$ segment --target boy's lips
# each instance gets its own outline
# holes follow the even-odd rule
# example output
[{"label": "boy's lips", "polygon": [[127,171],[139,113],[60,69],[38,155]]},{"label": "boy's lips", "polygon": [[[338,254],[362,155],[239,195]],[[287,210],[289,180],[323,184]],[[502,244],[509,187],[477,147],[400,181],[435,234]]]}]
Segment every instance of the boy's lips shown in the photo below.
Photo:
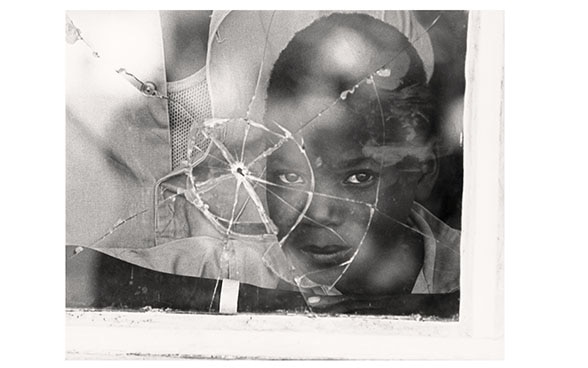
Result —
[{"label": "boy's lips", "polygon": [[351,256],[352,248],[347,246],[331,244],[327,245],[316,245],[307,245],[300,248],[300,250],[306,257],[310,258],[313,263],[322,267],[331,267],[339,265],[347,261]]}]

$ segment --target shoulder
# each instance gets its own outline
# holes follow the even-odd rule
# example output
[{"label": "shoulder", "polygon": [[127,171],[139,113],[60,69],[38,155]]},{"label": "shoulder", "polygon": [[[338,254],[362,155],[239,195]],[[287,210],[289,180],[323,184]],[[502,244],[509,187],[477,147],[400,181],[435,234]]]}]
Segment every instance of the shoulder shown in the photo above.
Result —
[{"label": "shoulder", "polygon": [[[439,219],[421,205],[415,202],[411,215],[411,219],[414,223],[416,228],[423,234],[425,245],[425,259],[420,279],[426,283],[424,290],[429,293],[448,293],[459,289],[460,271],[460,253],[461,231],[452,228]],[[419,292],[420,288],[414,287],[419,290],[413,290],[413,292]]]}]

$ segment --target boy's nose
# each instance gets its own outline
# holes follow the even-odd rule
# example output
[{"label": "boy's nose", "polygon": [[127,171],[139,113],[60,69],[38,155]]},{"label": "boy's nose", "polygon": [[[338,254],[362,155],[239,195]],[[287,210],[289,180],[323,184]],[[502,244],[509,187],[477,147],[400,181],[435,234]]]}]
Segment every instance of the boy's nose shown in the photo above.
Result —
[{"label": "boy's nose", "polygon": [[319,225],[334,227],[341,225],[344,219],[343,209],[339,200],[327,197],[318,193],[315,193],[306,214],[310,219],[315,221],[319,224],[314,223],[313,221],[307,220],[306,223],[311,226],[321,226]]}]

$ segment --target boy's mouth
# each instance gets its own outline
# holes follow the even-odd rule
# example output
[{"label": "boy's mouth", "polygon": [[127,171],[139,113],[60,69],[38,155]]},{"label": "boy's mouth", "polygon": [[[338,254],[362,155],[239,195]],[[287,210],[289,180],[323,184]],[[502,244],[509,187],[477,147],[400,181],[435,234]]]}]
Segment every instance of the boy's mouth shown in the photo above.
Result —
[{"label": "boy's mouth", "polygon": [[352,254],[353,248],[347,246],[334,244],[322,245],[321,246],[312,244],[301,247],[300,251],[316,265],[322,268],[337,266],[349,260]]}]

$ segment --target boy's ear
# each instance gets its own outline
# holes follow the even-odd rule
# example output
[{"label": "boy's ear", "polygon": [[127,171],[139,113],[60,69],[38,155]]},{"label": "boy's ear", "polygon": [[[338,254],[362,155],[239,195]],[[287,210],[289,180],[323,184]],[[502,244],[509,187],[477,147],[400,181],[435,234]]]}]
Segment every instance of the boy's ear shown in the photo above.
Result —
[{"label": "boy's ear", "polygon": [[426,200],[430,195],[437,179],[439,172],[438,153],[436,149],[431,149],[431,152],[426,159],[421,162],[421,176],[418,181],[415,196],[417,201],[422,202]]}]

